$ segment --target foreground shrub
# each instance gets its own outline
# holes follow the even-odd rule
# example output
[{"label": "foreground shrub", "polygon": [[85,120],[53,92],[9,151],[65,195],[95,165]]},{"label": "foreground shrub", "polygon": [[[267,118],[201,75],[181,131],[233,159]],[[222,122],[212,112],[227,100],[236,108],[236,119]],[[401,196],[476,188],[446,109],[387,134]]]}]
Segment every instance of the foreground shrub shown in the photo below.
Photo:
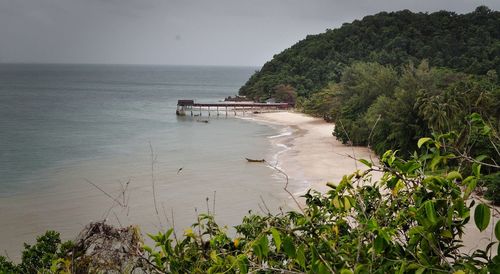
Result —
[{"label": "foreground shrub", "polygon": [[[367,166],[367,170],[344,176],[338,184],[328,183],[331,188],[325,195],[310,190],[305,196],[306,205],[298,211],[266,216],[250,215],[244,217],[242,224],[236,226],[237,235],[232,239],[214,220],[213,216],[202,215],[192,228],[185,231],[181,240],[176,237],[173,230],[150,236],[156,243],[155,249],[144,247],[158,272],[179,273],[217,273],[221,272],[238,273],[303,273],[481,273],[494,272],[500,269],[500,256],[490,256],[490,250],[496,243],[493,238],[485,249],[466,254],[461,251],[464,226],[471,220],[471,209],[476,201],[469,199],[480,178],[480,167],[478,163],[473,164],[473,174],[465,177],[457,170],[448,169],[447,162],[456,157],[441,143],[452,135],[442,135],[435,138],[422,138],[417,145],[425,151],[407,161],[397,156],[397,152],[387,151],[381,158],[379,165],[363,159],[358,160]],[[477,229],[483,231],[490,223],[491,210],[489,206],[481,203],[475,209],[474,219]],[[496,223],[495,233],[497,241],[500,237],[500,222]]]},{"label": "foreground shrub", "polygon": [[[212,214],[200,214],[196,223],[179,237],[173,229],[150,236],[155,243],[154,247],[145,246],[126,249],[143,264],[142,272],[151,273],[354,273],[497,273],[500,268],[500,257],[492,252],[492,248],[500,249],[497,243],[500,238],[500,220],[496,224],[489,246],[466,254],[461,249],[465,226],[471,219],[471,210],[476,202],[470,197],[480,180],[481,161],[477,160],[471,165],[471,175],[465,177],[459,169],[451,169],[447,162],[458,160],[446,143],[454,134],[447,134],[419,140],[417,145],[422,151],[406,160],[398,156],[396,151],[386,151],[377,164],[363,159],[357,159],[367,167],[345,176],[340,182],[327,184],[332,189],[324,194],[311,191],[304,195],[305,205],[301,206],[296,200],[298,210],[276,215],[269,214],[264,216],[250,214],[244,217],[242,223],[236,227],[236,235],[232,238],[225,228],[216,223]],[[26,245],[22,264],[15,265],[0,257],[0,273],[78,273],[78,253],[63,250],[58,233],[48,232],[33,247]],[[488,204],[480,203],[474,209],[474,222],[478,230],[483,231],[491,224],[492,209]],[[93,272],[102,271],[94,267]]]},{"label": "foreground shrub", "polygon": [[488,199],[491,200],[494,205],[500,205],[500,172],[497,172],[492,174],[484,176],[481,181],[482,181],[482,183],[487,189],[484,196]]},{"label": "foreground shrub", "polygon": [[35,244],[33,245],[24,244],[24,250],[22,253],[22,260],[20,264],[16,265],[8,260],[4,257],[0,255],[0,273],[50,273],[49,270],[55,261],[56,263],[59,258],[65,257],[67,253],[71,250],[72,244],[71,242],[62,243],[58,232],[52,231],[48,231],[43,235],[38,237]]}]

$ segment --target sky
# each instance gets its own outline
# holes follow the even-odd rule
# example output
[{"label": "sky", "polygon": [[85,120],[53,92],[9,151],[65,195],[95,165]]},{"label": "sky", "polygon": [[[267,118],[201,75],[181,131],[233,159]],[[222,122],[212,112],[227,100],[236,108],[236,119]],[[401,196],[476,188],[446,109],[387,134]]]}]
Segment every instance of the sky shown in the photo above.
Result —
[{"label": "sky", "polygon": [[355,0],[75,0],[0,0],[0,63],[71,63],[204,65],[261,66],[272,57],[310,34],[315,34],[339,27],[343,24],[382,11],[408,10],[427,12],[447,10],[463,13],[472,12],[478,5],[485,5],[494,10],[500,10],[500,0]]}]

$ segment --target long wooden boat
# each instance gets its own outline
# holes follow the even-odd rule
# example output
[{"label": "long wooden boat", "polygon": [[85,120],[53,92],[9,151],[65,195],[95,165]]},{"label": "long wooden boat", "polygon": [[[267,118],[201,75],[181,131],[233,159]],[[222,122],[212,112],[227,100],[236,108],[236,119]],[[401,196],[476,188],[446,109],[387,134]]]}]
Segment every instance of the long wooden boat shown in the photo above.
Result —
[{"label": "long wooden boat", "polygon": [[265,162],[265,159],[256,159],[244,158],[249,162]]}]

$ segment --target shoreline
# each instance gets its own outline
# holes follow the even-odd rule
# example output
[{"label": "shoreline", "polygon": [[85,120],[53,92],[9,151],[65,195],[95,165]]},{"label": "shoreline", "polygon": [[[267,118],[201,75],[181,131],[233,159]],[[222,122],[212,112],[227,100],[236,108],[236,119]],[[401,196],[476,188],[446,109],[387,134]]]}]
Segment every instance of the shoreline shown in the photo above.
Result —
[{"label": "shoreline", "polygon": [[[353,173],[358,169],[363,170],[367,167],[346,155],[377,161],[378,157],[366,147],[353,147],[344,145],[332,136],[333,124],[298,112],[271,112],[250,115],[240,118],[275,128],[274,135],[262,135],[273,149],[264,156],[269,163],[278,167],[288,175],[290,179],[288,189],[296,199],[310,189],[324,193],[330,189],[325,183],[330,182],[337,184],[343,176]],[[116,193],[118,185],[115,179],[104,176],[107,169],[96,173],[93,167],[98,164],[93,162],[54,176],[61,182],[81,182],[77,184],[67,184],[56,185],[38,192],[4,198],[0,198],[0,205],[4,210],[0,213],[4,236],[0,240],[4,246],[0,253],[18,261],[23,242],[33,243],[36,237],[48,229],[61,232],[63,239],[73,239],[89,220],[100,220],[104,206],[108,208],[111,204],[108,198],[83,180],[80,174],[93,174],[89,178],[111,193]],[[259,193],[265,194],[264,198],[268,203],[271,198],[286,205],[286,211],[296,209],[291,197],[283,191],[284,182],[282,174],[269,170],[268,176],[275,176],[276,180],[256,183],[254,179],[251,184],[242,186],[227,185],[222,182],[213,185],[217,191],[217,211],[219,216],[224,216],[221,221],[230,226],[241,222],[240,213],[252,208],[256,211],[260,208],[255,205],[259,198]],[[193,194],[191,190],[182,191],[171,197],[172,189],[177,191],[189,181],[194,178],[204,183],[207,179],[201,177],[194,171],[199,169],[189,166],[179,175],[175,166],[163,164],[157,168],[164,171],[158,174],[158,199],[166,202],[165,206],[176,213],[176,229],[183,229],[188,227],[196,216],[193,207],[204,208],[205,197],[212,193],[213,189],[207,189],[203,183],[198,186],[202,193],[188,200],[175,197],[186,197]],[[145,168],[139,169],[140,173],[122,176],[132,171],[121,164],[115,166],[120,169],[111,174],[122,174],[117,180],[132,180],[131,190],[133,194],[129,208],[133,208],[130,213],[118,207],[115,215],[110,215],[108,222],[121,226],[119,219],[125,224],[140,224],[143,232],[152,232],[161,230],[166,223],[157,223],[153,215],[150,188],[149,155],[144,151],[141,159]],[[464,247],[462,251],[467,252],[474,248],[484,248],[489,242],[493,226],[480,233],[471,219],[466,228],[467,233],[463,239]],[[261,165],[248,164],[238,156],[242,174],[247,174],[249,178],[259,169],[266,169]],[[227,211],[223,205],[234,205],[241,203]],[[263,151],[248,156],[261,157]],[[243,196],[250,198],[242,202],[239,197]],[[269,203],[271,208],[278,204]],[[496,244],[492,252],[496,254]],[[304,199],[298,201],[303,205]],[[105,162],[100,166],[108,166]],[[374,175],[374,180],[380,179]]]},{"label": "shoreline", "polygon": [[[354,156],[358,159],[369,159],[376,163],[378,162],[378,157],[366,147],[346,146],[331,135],[334,125],[326,122],[320,118],[316,118],[302,113],[290,111],[286,112],[273,112],[256,114],[252,117],[253,121],[292,128],[292,133],[286,136],[271,138],[272,146],[277,146],[283,142],[289,148],[277,154],[278,166],[289,176],[291,185],[298,192],[292,191],[296,199],[310,189],[325,193],[330,189],[325,183],[329,182],[338,183],[344,175],[348,175],[358,170],[365,170],[366,166],[354,160],[348,156]],[[471,208],[471,220],[466,225],[464,229],[462,252],[470,254],[474,249],[485,249],[490,242],[498,216],[493,217],[489,226],[481,233],[474,224],[474,208]],[[497,254],[497,249],[495,244],[491,250],[493,256]],[[380,179],[379,173],[371,178],[375,181]],[[479,202],[476,198],[476,207]]]},{"label": "shoreline", "polygon": [[290,129],[288,134],[283,133],[269,138],[273,146],[282,146],[286,148],[278,152],[272,164],[286,172],[289,178],[295,196],[299,196],[309,189],[312,189],[324,193],[330,189],[325,183],[329,182],[338,183],[344,175],[350,174],[358,170],[363,170],[367,167],[352,158],[372,160],[376,162],[378,158],[372,151],[365,147],[344,145],[331,135],[334,125],[326,122],[320,118],[312,117],[302,113],[287,111],[289,112],[274,112],[254,114],[251,119],[257,122],[275,125]]}]

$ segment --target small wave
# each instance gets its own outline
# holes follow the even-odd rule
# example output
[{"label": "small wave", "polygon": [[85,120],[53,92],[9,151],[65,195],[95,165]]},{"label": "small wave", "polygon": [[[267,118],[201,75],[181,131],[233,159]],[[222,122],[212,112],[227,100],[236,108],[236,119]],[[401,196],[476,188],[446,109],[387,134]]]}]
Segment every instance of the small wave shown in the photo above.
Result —
[{"label": "small wave", "polygon": [[279,144],[276,144],[276,146],[287,149],[290,147],[286,145],[281,143],[277,143]]},{"label": "small wave", "polygon": [[273,139],[282,137],[291,136],[293,132],[292,131],[290,128],[286,128],[282,133],[275,135],[267,137],[270,139]]},{"label": "small wave", "polygon": [[292,148],[286,145],[287,144],[280,143],[276,143],[275,146],[281,148],[281,149],[276,152],[272,157],[272,161],[271,162],[272,166],[276,167],[281,169],[279,161],[280,156],[284,153],[291,149]]}]

